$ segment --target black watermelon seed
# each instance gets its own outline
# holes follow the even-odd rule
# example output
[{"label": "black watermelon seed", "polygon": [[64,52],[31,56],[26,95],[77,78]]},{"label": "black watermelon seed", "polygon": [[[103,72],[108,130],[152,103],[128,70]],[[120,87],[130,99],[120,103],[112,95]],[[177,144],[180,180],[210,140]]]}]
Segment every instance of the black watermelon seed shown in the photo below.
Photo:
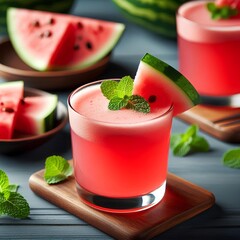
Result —
[{"label": "black watermelon seed", "polygon": [[75,50],[79,50],[80,48],[81,47],[77,44],[75,44],[73,48]]},{"label": "black watermelon seed", "polygon": [[89,48],[91,50],[93,48],[91,42],[86,42],[86,46],[88,50]]},{"label": "black watermelon seed", "polygon": [[55,19],[54,18],[50,18],[48,24],[53,25],[55,23]]},{"label": "black watermelon seed", "polygon": [[47,38],[52,36],[52,32],[48,30],[46,31],[41,33],[40,36],[42,38]]},{"label": "black watermelon seed", "polygon": [[1,111],[3,112],[12,113],[14,112],[14,109],[9,107],[2,107]]},{"label": "black watermelon seed", "polygon": [[77,22],[77,26],[79,29],[83,29],[84,25],[80,22]]},{"label": "black watermelon seed", "polygon": [[151,95],[148,99],[148,102],[151,103],[155,102],[157,98],[155,95]]},{"label": "black watermelon seed", "polygon": [[36,20],[32,22],[32,26],[36,27],[40,27],[40,22],[37,20]]}]

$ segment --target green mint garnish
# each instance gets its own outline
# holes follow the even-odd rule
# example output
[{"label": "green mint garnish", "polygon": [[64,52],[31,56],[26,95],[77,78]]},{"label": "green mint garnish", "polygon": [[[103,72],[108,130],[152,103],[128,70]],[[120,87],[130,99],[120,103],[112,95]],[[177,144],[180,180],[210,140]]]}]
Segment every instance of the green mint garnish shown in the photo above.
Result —
[{"label": "green mint garnish", "polygon": [[104,96],[109,100],[110,100],[108,107],[111,110],[119,110],[123,108],[132,109],[139,112],[148,113],[150,112],[150,108],[149,104],[143,97],[136,95],[132,95],[133,89],[133,79],[129,76],[125,76],[118,82],[119,81],[109,80],[103,81],[101,85],[101,90]]},{"label": "green mint garnish", "polygon": [[70,176],[71,176],[73,172],[73,168],[72,167],[68,162],[67,160],[60,156],[53,155],[53,156],[48,157],[45,162],[45,170],[44,177],[45,181],[49,184],[55,184],[60,182],[66,179]]},{"label": "green mint garnish", "polygon": [[17,193],[18,185],[12,184],[9,183],[9,180],[7,175],[4,171],[0,169],[0,216],[2,215],[6,215],[15,218],[20,218],[20,219],[29,217],[30,212],[30,208],[28,203],[21,194]]},{"label": "green mint garnish", "polygon": [[235,148],[237,149],[232,149],[225,152],[222,159],[223,164],[228,167],[232,168],[236,168],[240,169],[240,148]]},{"label": "green mint garnish", "polygon": [[238,9],[234,8],[233,8],[230,6],[217,6],[215,3],[211,2],[212,3],[207,3],[207,8],[208,10],[211,14],[211,18],[215,20],[223,19],[227,19],[238,14]]},{"label": "green mint garnish", "polygon": [[199,129],[197,125],[190,125],[192,126],[188,127],[185,133],[177,134],[175,134],[171,136],[170,146],[172,150],[174,155],[182,157],[185,156],[190,153],[197,152],[205,152],[209,151],[209,144],[205,138],[198,135],[198,133]]}]

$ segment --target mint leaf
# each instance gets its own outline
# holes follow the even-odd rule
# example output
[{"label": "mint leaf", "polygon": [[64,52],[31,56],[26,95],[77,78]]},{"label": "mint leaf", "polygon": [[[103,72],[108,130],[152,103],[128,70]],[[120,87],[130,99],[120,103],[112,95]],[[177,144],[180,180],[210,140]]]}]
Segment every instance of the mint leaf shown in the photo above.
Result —
[{"label": "mint leaf", "polygon": [[17,192],[19,185],[14,184],[11,184],[8,186],[8,190],[11,192]]},{"label": "mint leaf", "polygon": [[209,144],[206,139],[200,136],[195,136],[192,140],[191,145],[192,149],[196,152],[205,152],[209,151],[210,146],[209,145]]},{"label": "mint leaf", "polygon": [[73,172],[73,168],[72,167],[67,161],[67,160],[60,156],[53,155],[53,156],[48,157],[45,162],[45,170],[44,177],[45,181],[49,184],[54,184],[62,181],[66,179],[70,176],[71,176]]},{"label": "mint leaf", "polygon": [[111,99],[109,103],[108,108],[111,110],[119,110],[127,106],[129,98],[127,97],[121,98],[119,97],[115,97]]},{"label": "mint leaf", "polygon": [[150,112],[150,108],[149,104],[143,97],[136,95],[132,95],[129,99],[126,108],[131,109],[132,109],[139,112],[148,113]]},{"label": "mint leaf", "polygon": [[171,148],[174,155],[182,157],[185,156],[190,153],[197,152],[205,152],[209,151],[209,144],[206,139],[200,136],[198,136],[198,133],[199,129],[197,125],[190,125],[184,133],[176,134],[175,134],[171,136],[170,147]]},{"label": "mint leaf", "polygon": [[124,77],[120,80],[116,89],[116,93],[119,98],[124,98],[126,96],[130,97],[132,95],[133,87],[133,80],[130,76],[126,76]]},{"label": "mint leaf", "polygon": [[238,9],[234,8],[230,6],[217,6],[215,3],[211,2],[210,3],[206,3],[208,4],[206,5],[208,10],[211,14],[211,18],[215,20],[223,19],[227,19],[233,17],[231,16],[236,16],[238,13]]},{"label": "mint leaf", "polygon": [[235,148],[237,149],[232,149],[225,152],[222,159],[223,164],[228,167],[233,168],[238,168],[239,170],[240,166],[240,148]]},{"label": "mint leaf", "polygon": [[150,112],[150,108],[149,104],[143,97],[136,95],[132,95],[134,82],[132,78],[129,76],[125,76],[118,82],[112,81],[114,80],[109,80],[103,81],[100,87],[103,94],[110,101],[107,107],[111,110],[119,110],[123,108],[132,109],[136,111],[146,113]]},{"label": "mint leaf", "polygon": [[7,175],[4,171],[0,169],[0,193],[4,191],[4,190],[8,188],[9,184],[9,180]]},{"label": "mint leaf", "polygon": [[182,157],[188,154],[191,150],[190,141],[191,143],[191,139],[191,138],[187,140],[189,141],[181,141],[177,144],[175,146],[173,150],[173,153],[174,155]]},{"label": "mint leaf", "polygon": [[102,82],[100,87],[103,94],[108,100],[110,100],[114,97],[117,96],[116,91],[118,84],[118,82],[116,81],[111,80],[107,80]]},{"label": "mint leaf", "polygon": [[30,208],[27,202],[24,198],[23,196],[16,192],[18,188],[18,185],[13,184],[9,184],[9,180],[7,175],[4,171],[0,169],[0,215],[7,215],[16,218],[25,218],[29,215],[30,211]]},{"label": "mint leaf", "polygon": [[0,193],[0,215],[6,215],[10,216],[14,218],[25,218],[29,216],[30,212],[30,208],[27,202],[24,198],[24,197],[19,194],[20,193],[12,192],[8,192],[7,196],[6,198],[6,194]]}]

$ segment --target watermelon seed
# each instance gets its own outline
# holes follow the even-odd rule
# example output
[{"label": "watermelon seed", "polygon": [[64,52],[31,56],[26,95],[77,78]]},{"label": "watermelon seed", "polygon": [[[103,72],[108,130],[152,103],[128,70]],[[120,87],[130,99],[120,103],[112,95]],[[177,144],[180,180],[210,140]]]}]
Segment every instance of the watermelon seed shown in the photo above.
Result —
[{"label": "watermelon seed", "polygon": [[92,44],[90,42],[86,42],[86,46],[88,49],[92,49]]},{"label": "watermelon seed", "polygon": [[4,104],[4,102],[1,102],[0,105],[3,106]]},{"label": "watermelon seed", "polygon": [[148,102],[151,103],[155,102],[157,98],[155,95],[151,95],[148,99]]},{"label": "watermelon seed", "polygon": [[53,25],[55,23],[55,19],[54,18],[50,18],[48,24]]},{"label": "watermelon seed", "polygon": [[79,50],[80,46],[77,44],[75,44],[73,48],[75,50]]},{"label": "watermelon seed", "polygon": [[40,22],[37,20],[36,20],[32,22],[32,26],[36,27],[40,27]]},{"label": "watermelon seed", "polygon": [[51,31],[48,30],[40,34],[41,39],[42,38],[46,37],[47,38],[51,36],[52,35]]},{"label": "watermelon seed", "polygon": [[77,26],[79,29],[83,29],[84,26],[83,25],[81,22],[77,22]]},{"label": "watermelon seed", "polygon": [[25,104],[25,100],[23,99],[21,99],[20,102],[21,104]]},{"label": "watermelon seed", "polygon": [[1,110],[2,112],[13,113],[14,111],[14,109],[9,107],[2,107]]}]

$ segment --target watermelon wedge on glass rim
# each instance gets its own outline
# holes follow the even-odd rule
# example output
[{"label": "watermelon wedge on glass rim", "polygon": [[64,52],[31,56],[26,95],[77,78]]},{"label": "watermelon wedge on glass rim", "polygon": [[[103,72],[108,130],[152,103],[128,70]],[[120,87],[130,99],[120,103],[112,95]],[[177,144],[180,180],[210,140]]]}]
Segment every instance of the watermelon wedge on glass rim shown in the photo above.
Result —
[{"label": "watermelon wedge on glass rim", "polygon": [[16,8],[9,8],[7,12],[7,24],[9,36],[13,46],[16,52],[25,63],[34,69],[41,71],[64,69],[81,69],[92,65],[100,60],[111,52],[118,42],[125,28],[124,24],[112,22],[63,14]]},{"label": "watermelon wedge on glass rim", "polygon": [[173,104],[173,117],[187,110],[200,103],[200,97],[198,93],[191,83],[179,72],[168,64],[157,58],[148,53],[142,58],[138,67],[136,75],[134,81],[134,85],[133,94],[139,95],[145,98],[149,102],[151,111],[153,112],[160,108],[166,107]]}]

